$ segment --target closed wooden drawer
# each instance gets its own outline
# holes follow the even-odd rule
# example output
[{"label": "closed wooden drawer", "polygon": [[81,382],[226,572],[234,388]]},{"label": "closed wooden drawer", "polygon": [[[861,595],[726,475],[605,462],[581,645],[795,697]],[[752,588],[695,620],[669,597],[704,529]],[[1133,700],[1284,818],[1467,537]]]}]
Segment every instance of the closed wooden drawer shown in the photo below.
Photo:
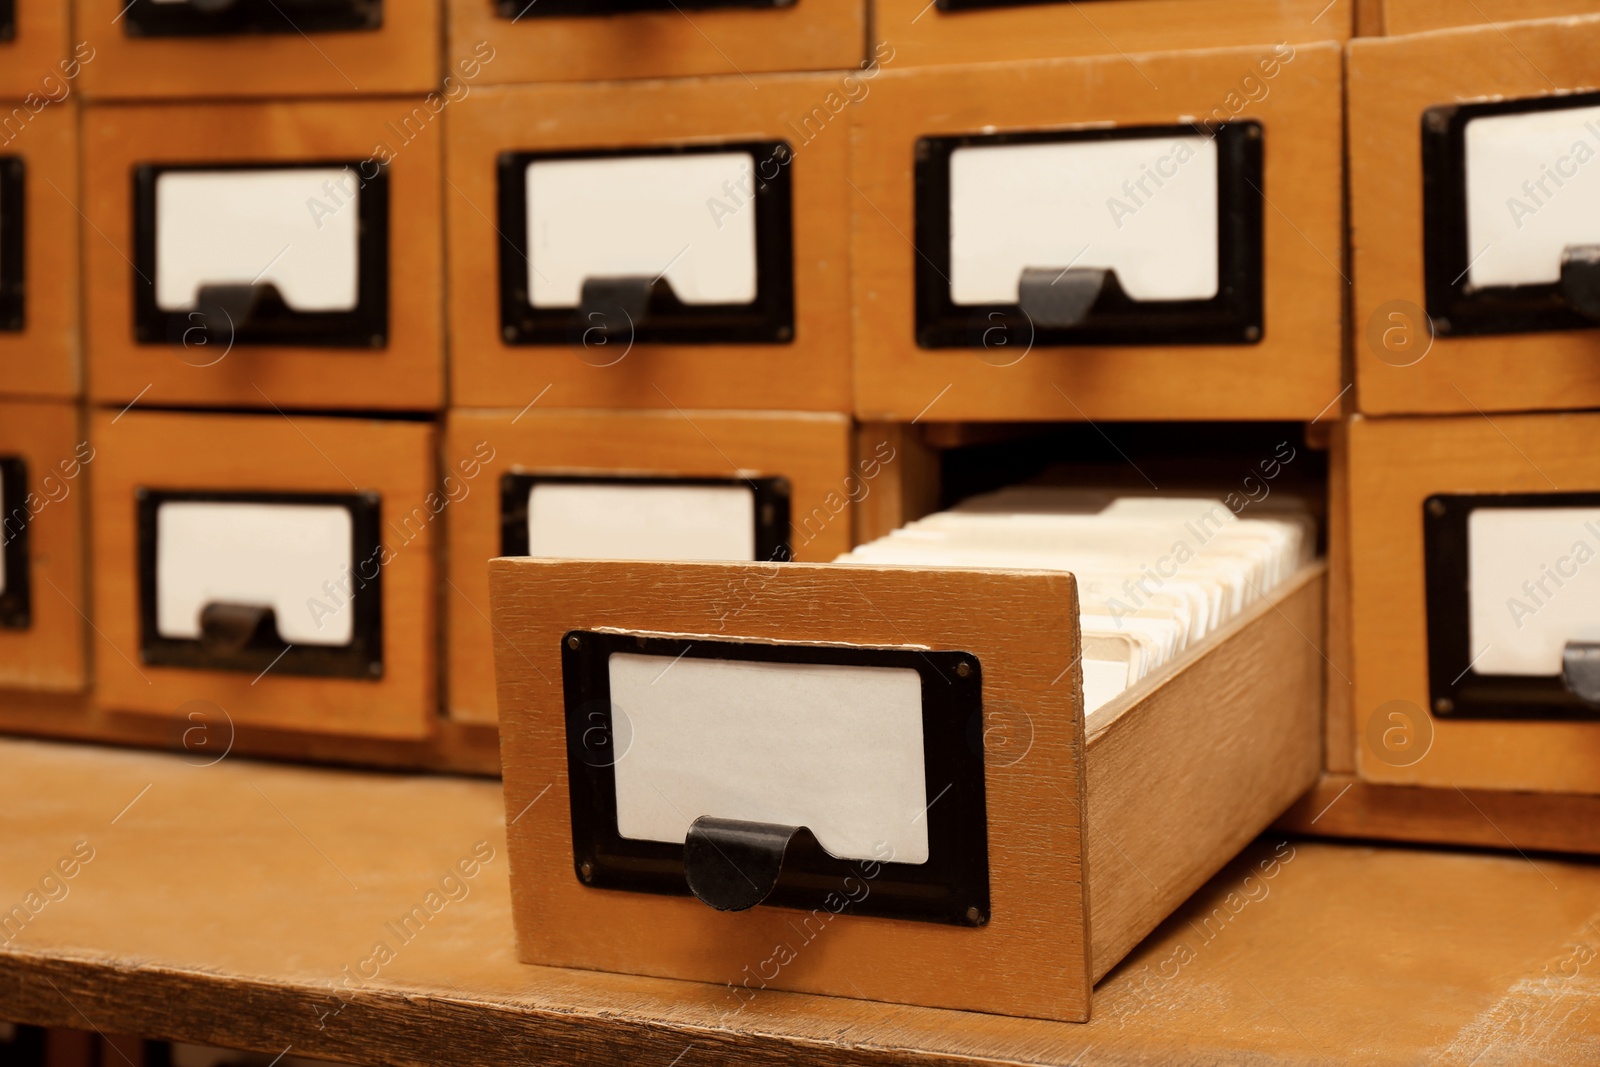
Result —
[{"label": "closed wooden drawer", "polygon": [[97,402],[295,408],[431,409],[442,403],[442,234],[437,222],[440,173],[438,118],[417,102],[390,101],[91,107],[86,112],[85,215],[97,236],[86,255],[90,396]]},{"label": "closed wooden drawer", "polygon": [[95,63],[84,71],[83,90],[96,99],[145,99],[169,97],[269,97],[344,96],[426,92],[439,88],[440,0],[334,0],[313,4],[281,4],[271,0],[242,0],[220,5],[198,0],[72,0],[79,32],[97,52]]},{"label": "closed wooden drawer", "polygon": [[540,407],[708,408],[848,411],[850,396],[848,115],[829,111],[825,100],[843,101],[845,75],[761,77],[754,92],[742,79],[482,89],[454,109],[448,126],[446,220],[450,230],[450,306],[453,401],[464,406],[521,406],[541,395]]},{"label": "closed wooden drawer", "polygon": [[495,556],[558,555],[589,558],[799,560],[829,560],[850,548],[854,504],[874,491],[876,475],[897,458],[891,444],[851,467],[849,419],[839,415],[687,412],[534,411],[452,411],[445,436],[444,471],[459,497],[450,513],[448,622],[450,717],[486,723],[496,721],[487,561]]},{"label": "closed wooden drawer", "polygon": [[188,700],[202,700],[222,708],[237,725],[332,735],[418,739],[433,733],[436,721],[436,529],[445,501],[435,490],[435,433],[425,424],[307,416],[104,412],[93,417],[91,440],[98,454],[93,489],[96,520],[92,540],[95,624],[105,650],[98,658],[95,698],[102,709],[167,716]]},{"label": "closed wooden drawer", "polygon": [[1591,161],[1600,148],[1600,100],[1584,50],[1600,42],[1600,16],[1559,21],[1485,26],[1405,37],[1361,39],[1351,44],[1349,93],[1352,238],[1355,293],[1353,335],[1359,408],[1371,414],[1535,410],[1600,406],[1600,236],[1592,221],[1600,207],[1600,190]]},{"label": "closed wooden drawer", "polygon": [[1600,461],[1595,450],[1600,414],[1573,414],[1357,419],[1350,426],[1350,506],[1355,748],[1360,775],[1373,781],[1445,787],[1593,794],[1600,791],[1600,694],[1591,679],[1600,626],[1596,555],[1600,553]]},{"label": "closed wooden drawer", "polygon": [[1309,564],[1160,669],[1103,700],[1104,635],[1080,638],[1080,580],[1062,571],[867,564],[672,563],[498,559],[489,564],[519,957],[525,962],[717,982],[729,1020],[763,987],[1061,1020],[1087,1019],[1092,984],[1316,778],[1320,750],[1322,566]]},{"label": "closed wooden drawer", "polygon": [[[1351,35],[1352,0],[1243,0],[1113,0],[1085,5],[1068,0],[877,0],[874,33],[894,49],[896,66],[1021,60],[1070,56],[1107,55],[1136,70],[1148,70],[1143,52],[1181,49],[1210,49],[1265,42],[1298,42],[1342,40]],[[1151,73],[1152,84],[1161,84],[1161,77]]]},{"label": "closed wooden drawer", "polygon": [[0,575],[0,689],[80,691],[87,681],[85,618],[88,608],[83,568],[84,506],[89,467],[96,454],[83,435],[79,410],[65,402],[0,402]]},{"label": "closed wooden drawer", "polygon": [[884,72],[859,110],[852,167],[855,267],[857,411],[865,418],[1050,420],[1316,417],[1340,394],[1341,249],[1340,59],[1338,47],[1325,44],[1147,56],[1135,67],[1120,58]]},{"label": "closed wooden drawer", "polygon": [[451,42],[459,52],[474,42],[487,41],[500,56],[485,80],[509,83],[606,80],[855,68],[863,61],[867,0],[737,0],[631,0],[620,4],[612,0],[449,0]]},{"label": "closed wooden drawer", "polygon": [[[77,69],[72,62],[73,50],[69,47],[67,5],[56,0],[11,0],[0,7],[0,100],[20,102],[34,93],[38,100],[50,98],[58,101],[70,93],[70,82],[77,77]],[[91,48],[83,54],[93,54]]]},{"label": "closed wooden drawer", "polygon": [[77,182],[76,102],[49,103],[37,96],[30,103],[0,104],[0,396],[71,397],[79,392],[78,343],[78,217],[71,198]]},{"label": "closed wooden drawer", "polygon": [[1486,24],[1533,20],[1600,13],[1600,4],[1592,0],[1475,0],[1470,4],[1460,4],[1447,0],[1378,0],[1380,27],[1367,32],[1400,35],[1457,27],[1482,27]]}]

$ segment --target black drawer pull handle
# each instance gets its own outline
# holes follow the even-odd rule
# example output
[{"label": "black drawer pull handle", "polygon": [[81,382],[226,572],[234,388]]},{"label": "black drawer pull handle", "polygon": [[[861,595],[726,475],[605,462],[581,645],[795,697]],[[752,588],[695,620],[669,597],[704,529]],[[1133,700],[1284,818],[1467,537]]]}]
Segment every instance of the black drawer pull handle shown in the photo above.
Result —
[{"label": "black drawer pull handle", "polygon": [[277,632],[274,609],[268,607],[220,602],[211,602],[203,607],[200,618],[200,643],[203,650],[214,656],[235,656],[249,648],[275,648],[284,644]]},{"label": "black drawer pull handle", "polygon": [[1069,268],[1063,269],[1030,267],[1023,270],[1019,283],[1019,306],[1036,326],[1048,328],[1072,328],[1084,323],[1103,294],[1124,295],[1114,270],[1098,268]]},{"label": "black drawer pull handle", "polygon": [[585,329],[626,330],[645,324],[654,315],[679,311],[683,308],[669,282],[664,277],[619,276],[585,278],[581,291],[579,310],[581,324]]},{"label": "black drawer pull handle", "polygon": [[251,284],[207,284],[200,286],[197,293],[196,308],[199,324],[205,328],[210,336],[232,338],[239,332],[265,323],[294,317],[275,284],[268,282],[258,282]]},{"label": "black drawer pull handle", "polygon": [[1600,707],[1600,642],[1569,641],[1564,647],[1562,680],[1568,690],[1581,700],[1593,706]]},{"label": "black drawer pull handle", "polygon": [[744,911],[764,901],[776,886],[787,854],[793,848],[797,853],[821,851],[810,829],[779,824],[724,819],[705,816],[696,819],[687,833],[684,846],[685,877],[691,891],[702,902],[719,911]]},{"label": "black drawer pull handle", "polygon": [[1572,309],[1591,319],[1600,320],[1600,245],[1566,245],[1562,255],[1559,289],[1564,300]]}]

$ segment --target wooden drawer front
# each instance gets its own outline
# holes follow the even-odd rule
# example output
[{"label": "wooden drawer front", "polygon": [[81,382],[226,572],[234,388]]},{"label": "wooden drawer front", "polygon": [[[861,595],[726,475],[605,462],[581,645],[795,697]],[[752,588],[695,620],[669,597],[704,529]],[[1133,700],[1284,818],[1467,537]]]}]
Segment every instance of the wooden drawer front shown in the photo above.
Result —
[{"label": "wooden drawer front", "polygon": [[[83,89],[96,99],[147,99],[167,97],[289,97],[423,93],[439,88],[439,49],[441,16],[439,0],[340,0],[315,13],[266,0],[240,0],[220,11],[206,12],[204,3],[156,0],[73,0],[78,30],[96,50],[96,60],[84,70]],[[381,128],[374,126],[368,136],[379,137]]]},{"label": "wooden drawer front", "polygon": [[[436,212],[441,189],[438,122],[419,102],[391,100],[367,102],[93,107],[86,112],[86,216],[99,236],[87,253],[90,395],[98,402],[259,407],[426,409],[438,407],[444,394],[441,307],[442,238]],[[268,203],[276,207],[270,219],[256,214]],[[251,303],[251,292],[273,289]]]},{"label": "wooden drawer front", "polygon": [[1488,23],[1501,23],[1595,14],[1600,12],[1600,4],[1593,0],[1476,0],[1471,4],[1458,4],[1450,0],[1381,0],[1380,26],[1368,32],[1399,35],[1451,28],[1483,27]]},{"label": "wooden drawer front", "polygon": [[[623,84],[483,89],[457,107],[448,129],[452,381],[454,402],[478,407],[521,406],[541,395],[540,407],[585,407],[849,410],[848,120],[822,103],[842,99],[844,75],[761,77],[756,93],[741,79],[710,79],[638,86]],[[635,287],[639,303],[593,295],[608,286]],[[584,236],[593,228],[609,228],[604,242]]]},{"label": "wooden drawer front", "polygon": [[1149,56],[1136,68],[1119,58],[884,72],[860,109],[853,157],[857,408],[864,417],[962,419],[1313,418],[1340,392],[1340,56],[1327,44]]},{"label": "wooden drawer front", "polygon": [[[1319,752],[1321,566],[1306,569],[1202,643],[1183,665],[1131,687],[1085,726],[1075,578],[1065,573],[815,564],[641,563],[495,559],[490,573],[519,955],[526,962],[725,983],[730,1016],[758,986],[1060,1020],[1087,1019],[1091,984],[1315,779]],[[660,827],[635,829],[627,791],[673,771],[644,723],[660,694],[648,682],[656,664],[623,663],[645,686],[622,698],[614,670],[604,696],[594,700],[597,656],[621,651],[659,659],[669,691],[701,686],[725,666],[738,678],[818,671],[891,666],[873,685],[922,678],[921,750],[907,737],[870,715],[836,749],[856,775],[819,791],[781,782],[785,768],[803,766],[805,745],[773,740],[771,776],[741,791],[723,785],[749,768],[736,762],[719,782],[735,807],[815,805],[840,857],[855,855],[851,818],[875,811],[876,856],[844,883],[851,898],[720,913],[670,887],[672,857],[656,856],[649,888],[622,889],[610,850],[662,852]],[[869,806],[826,814],[829,799],[904,771],[907,753],[927,773]],[[601,731],[569,747],[570,715],[584,726],[596,709]],[[789,715],[785,729],[825,734],[825,719]],[[930,801],[907,820],[891,817],[919,787]],[[921,905],[905,902],[907,887],[927,883]],[[742,743],[761,731],[735,730]]]},{"label": "wooden drawer front", "polygon": [[642,0],[621,4],[599,0],[571,0],[561,3],[502,0],[449,0],[451,41],[457,52],[480,40],[493,45],[498,57],[485,81],[508,83],[606,80],[856,68],[863,60],[867,0],[805,0],[798,2],[703,0]]},{"label": "wooden drawer front", "polygon": [[[5,109],[10,112],[11,104],[36,93],[34,104],[48,98],[58,102],[70,95],[72,82],[80,72],[73,62],[74,52],[69,46],[67,5],[56,0],[11,0],[0,7],[0,100],[9,101]],[[78,60],[93,53],[92,47],[75,56]]]},{"label": "wooden drawer front", "polygon": [[[1342,40],[1351,35],[1352,0],[1291,0],[1287,2],[1207,0],[1115,0],[1084,5],[1065,0],[1018,0],[1012,4],[990,0],[877,0],[874,31],[894,49],[896,66],[1020,60],[1073,56],[1107,55],[1146,71],[1145,58],[1127,60],[1127,54],[1180,49],[1206,49],[1279,41],[1298,42]],[[1151,73],[1155,85],[1162,80]]]},{"label": "wooden drawer front", "polygon": [[1359,409],[1372,414],[1560,409],[1600,406],[1600,308],[1583,309],[1586,272],[1600,270],[1581,259],[1564,268],[1562,254],[1600,242],[1588,221],[1600,208],[1600,190],[1586,163],[1600,151],[1600,96],[1592,95],[1593,71],[1581,56],[1600,40],[1600,16],[1561,21],[1488,26],[1400,38],[1362,39],[1351,44],[1349,81],[1351,200],[1355,303],[1353,333]]},{"label": "wooden drawer front", "polygon": [[[619,499],[599,506],[618,508],[630,534],[609,530],[581,554],[636,554],[645,559],[713,551],[749,535],[752,558],[771,559],[775,540],[800,561],[827,561],[850,549],[854,504],[880,488],[873,479],[898,458],[890,444],[851,467],[849,420],[835,415],[622,412],[458,411],[450,413],[444,444],[444,471],[461,495],[451,509],[448,574],[449,716],[460,721],[493,723],[496,719],[487,561],[496,556],[526,554],[531,546],[526,517],[531,481],[571,477],[568,490],[578,485],[659,492],[690,482],[733,499],[732,508],[751,507],[756,530],[686,523],[669,542],[665,528],[647,537],[634,523],[666,520],[641,518],[640,506]],[[581,522],[604,522],[592,511],[574,521],[559,543],[583,541]],[[762,522],[761,505],[772,504],[782,527]]]},{"label": "wooden drawer front", "polygon": [[77,362],[78,220],[73,201],[77,164],[76,101],[49,103],[37,95],[30,103],[0,103],[0,396],[73,397],[81,386]]},{"label": "wooden drawer front", "polygon": [[0,524],[4,571],[0,579],[0,689],[81,691],[86,681],[84,617],[88,610],[83,572],[83,519],[88,470],[96,454],[83,435],[78,409],[64,402],[0,402]]},{"label": "wooden drawer front", "polygon": [[433,732],[436,714],[435,625],[435,526],[445,501],[435,490],[434,431],[421,424],[277,415],[154,414],[97,412],[91,431],[101,464],[93,485],[97,519],[93,535],[96,626],[107,647],[98,660],[96,702],[106,709],[166,715],[188,700],[211,700],[240,725],[370,737],[421,738]]},{"label": "wooden drawer front", "polygon": [[1600,414],[1540,414],[1485,418],[1357,419],[1350,428],[1352,614],[1355,650],[1353,733],[1359,773],[1368,780],[1433,786],[1590,794],[1600,792],[1600,707],[1575,695],[1563,682],[1563,652],[1600,639],[1592,560],[1600,550],[1600,461],[1594,449]]}]

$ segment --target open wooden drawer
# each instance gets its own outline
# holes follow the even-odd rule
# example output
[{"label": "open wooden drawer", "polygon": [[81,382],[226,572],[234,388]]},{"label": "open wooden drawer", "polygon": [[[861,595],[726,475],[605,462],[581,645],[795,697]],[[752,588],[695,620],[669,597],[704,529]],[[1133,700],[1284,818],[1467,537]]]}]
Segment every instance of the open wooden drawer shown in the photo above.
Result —
[{"label": "open wooden drawer", "polygon": [[[1315,780],[1320,761],[1323,565],[1308,563],[1179,657],[1085,717],[1078,578],[1063,571],[843,564],[574,561],[500,558],[490,564],[514,915],[523,962],[717,982],[730,1020],[759,989],[770,988],[1060,1020],[1087,1020],[1093,983]],[[735,829],[759,826],[763,804],[787,798],[823,813],[777,844],[694,819],[677,803],[698,790],[734,801]],[[775,854],[783,870],[764,906],[714,911],[745,889],[716,882],[732,866],[754,886]],[[753,713],[805,704],[805,714],[766,714],[757,730]],[[850,819],[865,810],[884,818],[875,828]]]}]

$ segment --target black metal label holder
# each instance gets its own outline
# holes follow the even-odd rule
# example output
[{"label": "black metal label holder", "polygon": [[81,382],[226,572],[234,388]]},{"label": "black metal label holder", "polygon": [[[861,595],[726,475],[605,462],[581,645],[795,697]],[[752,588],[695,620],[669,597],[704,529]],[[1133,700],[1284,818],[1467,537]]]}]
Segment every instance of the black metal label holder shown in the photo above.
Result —
[{"label": "black metal label holder", "polygon": [[[1064,131],[1041,131],[923,138],[917,142],[915,162],[915,273],[916,339],[926,349],[982,347],[997,329],[1043,346],[1253,344],[1263,336],[1263,133],[1259,122],[1244,121],[1222,125],[1186,124]],[[1076,309],[1070,325],[1054,325],[1027,311],[1023,304],[956,305],[951,296],[950,158],[958,148],[1010,145],[1089,143],[1116,140],[1212,135],[1218,147],[1218,292],[1204,300],[1136,301],[1125,295],[1113,271],[1080,271],[1093,284],[1072,295]],[[1023,272],[1025,298],[1033,271]]]},{"label": "black metal label holder", "polygon": [[1483,509],[1570,508],[1600,508],[1600,492],[1575,493],[1471,494],[1437,494],[1428,498],[1423,507],[1428,668],[1431,710],[1437,717],[1453,719],[1554,721],[1600,719],[1600,705],[1583,700],[1560,674],[1548,677],[1481,675],[1470,668],[1479,652],[1471,647],[1468,522],[1472,512]]},{"label": "black metal label holder", "polygon": [[26,245],[26,165],[23,158],[16,156],[0,156],[0,331],[22,331],[25,323]]},{"label": "black metal label holder", "polygon": [[711,477],[629,474],[546,473],[512,470],[501,477],[501,554],[507,556],[525,556],[529,554],[528,504],[531,491],[538,484],[552,484],[655,487],[728,487],[749,489],[754,499],[755,527],[754,531],[755,561],[788,561],[791,557],[789,538],[791,506],[791,484],[783,477]]},{"label": "black metal label holder", "polygon": [[[1561,282],[1526,285],[1472,287],[1467,274],[1478,251],[1468,249],[1466,129],[1470,122],[1480,118],[1600,106],[1600,92],[1436,107],[1426,110],[1421,119],[1425,298],[1434,333],[1441,336],[1470,336],[1582,329],[1600,327],[1600,262],[1580,255],[1563,264]],[[1574,246],[1578,251],[1596,246]]]},{"label": "black metal label holder", "polygon": [[260,34],[293,34],[379,30],[383,23],[383,0],[209,0],[205,2],[161,3],[156,0],[131,0],[122,17],[126,37],[195,37]]},{"label": "black metal label holder", "polygon": [[494,0],[497,16],[504,19],[571,17],[595,17],[653,12],[672,12],[676,8],[695,11],[705,10],[781,8],[793,6],[798,0]]},{"label": "black metal label holder", "polygon": [[27,630],[31,625],[31,597],[30,532],[32,512],[29,506],[28,472],[26,460],[19,456],[0,456],[0,513],[0,550],[3,554],[5,569],[4,589],[0,593],[0,630]]},{"label": "black metal label holder", "polygon": [[[237,163],[146,164],[135,168],[133,178],[135,244],[132,282],[136,340],[143,344],[185,344],[202,329],[209,344],[382,348],[389,342],[389,176],[386,166],[378,165],[370,178],[371,160],[308,160]],[[156,185],[161,175],[171,173],[230,173],[330,168],[348,169],[359,188],[358,203],[357,305],[349,311],[297,311],[287,306],[275,286],[269,283],[202,285],[194,310],[163,311],[156,294],[157,256]]]},{"label": "black metal label holder", "polygon": [[[753,141],[678,146],[544,152],[505,152],[497,159],[501,333],[508,345],[587,345],[599,333],[609,342],[724,344],[740,343],[783,344],[793,341],[795,332],[792,217],[792,151],[787,141]],[[678,300],[666,278],[587,279],[578,307],[534,308],[527,283],[531,252],[527,247],[528,205],[526,197],[526,173],[531,164],[548,161],[672,157],[745,151],[752,157],[756,243],[756,297],[743,305],[689,305]]]},{"label": "black metal label holder", "polygon": [[[136,508],[141,660],[153,666],[259,673],[270,667],[274,674],[375,679],[383,676],[381,500],[377,493],[337,494],[140,489],[136,491]],[[174,502],[335,506],[348,509],[352,520],[352,546],[349,600],[354,610],[352,641],[343,646],[287,645],[278,634],[271,610],[249,612],[231,604],[207,605],[202,617],[205,634],[199,639],[169,638],[158,633],[158,513],[161,505]],[[338,583],[346,576],[330,574],[328,580]],[[369,563],[373,572],[370,579],[364,570]]]},{"label": "black metal label holder", "polygon": [[1063,6],[1083,0],[935,0],[935,6],[938,10],[951,12],[1030,6],[1037,6],[1045,4],[1058,4]]},{"label": "black metal label holder", "polygon": [[[739,857],[741,840],[753,842],[757,868],[764,854],[776,876],[762,904],[810,911],[849,899],[848,914],[974,927],[990,921],[990,907],[983,749],[981,669],[975,657],[965,652],[733,642],[573,630],[563,636],[562,657],[575,875],[589,887],[679,896],[690,895],[695,853],[716,857],[719,849],[704,847],[703,835],[722,842],[720,858]],[[926,796],[932,799],[926,811],[929,859],[919,864],[838,859],[820,848],[806,828],[750,823],[717,826],[729,820],[699,817],[684,844],[628,839],[618,833],[615,769],[617,741],[610,694],[609,659],[615,653],[752,662],[909,668],[921,677]],[[851,891],[850,882],[871,887],[868,892]]]}]

